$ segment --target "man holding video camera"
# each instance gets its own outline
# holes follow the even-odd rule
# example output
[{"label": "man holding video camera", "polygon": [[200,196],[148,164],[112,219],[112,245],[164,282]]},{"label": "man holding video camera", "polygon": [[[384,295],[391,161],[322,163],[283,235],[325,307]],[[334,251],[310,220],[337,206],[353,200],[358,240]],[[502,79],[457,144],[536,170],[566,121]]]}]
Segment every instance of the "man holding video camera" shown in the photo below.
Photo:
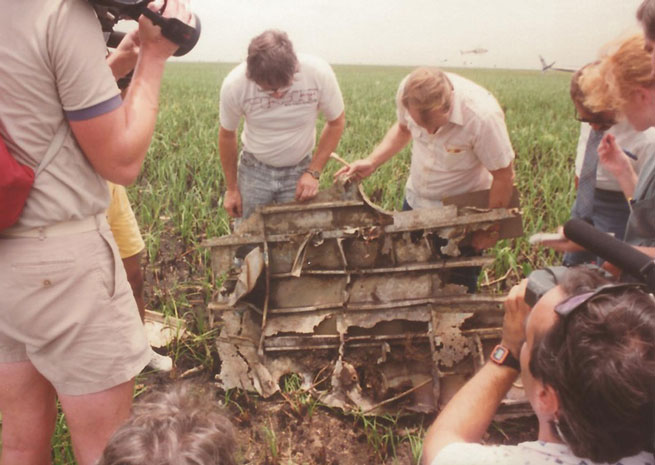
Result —
[{"label": "man holding video camera", "polygon": [[[506,301],[502,341],[493,351],[488,362],[449,402],[428,431],[424,443],[423,458],[425,465],[454,464],[582,464],[619,463],[623,465],[654,465],[653,453],[655,391],[655,300],[640,284],[611,284],[595,270],[572,268],[537,301],[532,309],[525,302],[527,279],[511,290]],[[486,446],[479,444],[502,400],[520,374],[529,401],[538,419],[538,441],[524,442],[514,446]]]},{"label": "man holding video camera", "polygon": [[[85,0],[39,0],[24,2],[0,0],[0,25],[5,38],[0,47],[0,134],[14,159],[35,169],[50,151],[55,154],[37,177],[17,224],[0,232],[0,293],[3,302],[0,317],[0,411],[2,415],[2,463],[27,465],[51,463],[50,441],[55,427],[57,397],[65,414],[78,465],[92,465],[100,455],[108,439],[129,414],[133,393],[133,378],[149,361],[148,346],[130,288],[104,215],[110,200],[105,179],[120,184],[130,184],[137,178],[152,136],[157,115],[159,90],[166,60],[179,46],[162,36],[160,28],[144,17],[139,18],[139,53],[131,89],[122,101],[112,72],[105,61],[106,49],[100,25],[91,4]],[[153,12],[188,23],[192,20],[185,0],[155,1],[147,5]]]}]

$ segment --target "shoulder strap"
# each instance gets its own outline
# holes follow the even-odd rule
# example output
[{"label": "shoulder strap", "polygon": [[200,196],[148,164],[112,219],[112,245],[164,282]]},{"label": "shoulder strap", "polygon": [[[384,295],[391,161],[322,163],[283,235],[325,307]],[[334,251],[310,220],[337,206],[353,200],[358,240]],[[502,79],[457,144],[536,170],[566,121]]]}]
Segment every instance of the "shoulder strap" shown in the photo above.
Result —
[{"label": "shoulder strap", "polygon": [[67,120],[63,119],[54,136],[45,155],[35,172],[35,177],[39,175],[50,163],[54,158],[54,157],[59,151],[62,146],[65,139],[70,130],[70,127]]}]

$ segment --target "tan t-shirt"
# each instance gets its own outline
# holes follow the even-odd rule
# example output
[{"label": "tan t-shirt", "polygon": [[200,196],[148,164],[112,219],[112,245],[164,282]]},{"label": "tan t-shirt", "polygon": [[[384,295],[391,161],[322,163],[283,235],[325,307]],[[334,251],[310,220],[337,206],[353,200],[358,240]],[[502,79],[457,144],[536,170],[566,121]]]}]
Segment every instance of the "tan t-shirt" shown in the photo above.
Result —
[{"label": "tan t-shirt", "polygon": [[473,82],[452,73],[446,73],[454,88],[452,111],[448,123],[439,129],[434,134],[430,134],[413,120],[402,103],[402,94],[407,77],[401,82],[396,96],[397,116],[399,124],[407,127],[412,135],[412,153],[410,173],[406,186],[406,200],[413,209],[441,206],[441,200],[447,197],[489,188],[493,182],[490,172],[509,166],[514,158],[514,152],[512,148],[501,107],[490,92]]},{"label": "tan t-shirt", "polygon": [[[87,119],[110,111],[120,105],[120,94],[110,70],[105,61],[106,50],[100,25],[89,2],[80,0],[33,0],[25,1],[1,0],[0,28],[3,32],[3,39],[0,44],[0,136],[5,140],[10,152],[19,162],[35,168],[44,156],[59,126],[68,119]],[[103,212],[107,209],[109,198],[106,182],[97,174],[84,155],[69,130],[62,147],[48,166],[36,179],[22,214],[15,228],[30,228],[83,218]]]}]

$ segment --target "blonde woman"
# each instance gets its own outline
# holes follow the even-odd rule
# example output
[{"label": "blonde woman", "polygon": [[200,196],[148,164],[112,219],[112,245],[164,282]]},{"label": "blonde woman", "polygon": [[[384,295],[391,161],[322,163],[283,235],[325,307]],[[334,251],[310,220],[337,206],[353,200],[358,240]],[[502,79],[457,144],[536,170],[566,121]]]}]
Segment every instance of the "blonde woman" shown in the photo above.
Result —
[{"label": "blonde woman", "polygon": [[[655,82],[650,54],[646,49],[646,41],[643,34],[636,34],[618,43],[607,55],[594,73],[587,73],[581,81],[581,86],[586,96],[585,105],[593,111],[599,108],[613,109],[639,131],[655,126]],[[655,247],[655,218],[652,214],[655,204],[655,156],[651,155],[644,163],[638,178],[627,157],[611,134],[606,134],[598,148],[599,160],[618,180],[631,205],[631,212],[625,234],[624,240],[632,245],[644,247]]]}]

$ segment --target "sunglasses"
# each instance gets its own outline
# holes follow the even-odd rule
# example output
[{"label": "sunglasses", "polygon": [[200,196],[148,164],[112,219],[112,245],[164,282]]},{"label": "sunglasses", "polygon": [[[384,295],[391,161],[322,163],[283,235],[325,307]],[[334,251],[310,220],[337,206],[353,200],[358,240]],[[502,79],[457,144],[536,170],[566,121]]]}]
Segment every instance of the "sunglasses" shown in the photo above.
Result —
[{"label": "sunglasses", "polygon": [[573,312],[585,304],[592,302],[596,297],[604,295],[618,294],[621,291],[628,289],[640,289],[645,290],[646,288],[645,284],[641,283],[619,283],[617,284],[608,284],[601,286],[593,291],[583,293],[571,296],[555,306],[554,311],[563,318],[565,318]]},{"label": "sunglasses", "polygon": [[583,118],[578,114],[577,109],[574,108],[574,118],[579,122],[590,124],[595,124],[601,126],[610,127],[616,124],[616,120],[613,118],[606,118],[599,114],[591,114],[591,116],[587,118]]}]

